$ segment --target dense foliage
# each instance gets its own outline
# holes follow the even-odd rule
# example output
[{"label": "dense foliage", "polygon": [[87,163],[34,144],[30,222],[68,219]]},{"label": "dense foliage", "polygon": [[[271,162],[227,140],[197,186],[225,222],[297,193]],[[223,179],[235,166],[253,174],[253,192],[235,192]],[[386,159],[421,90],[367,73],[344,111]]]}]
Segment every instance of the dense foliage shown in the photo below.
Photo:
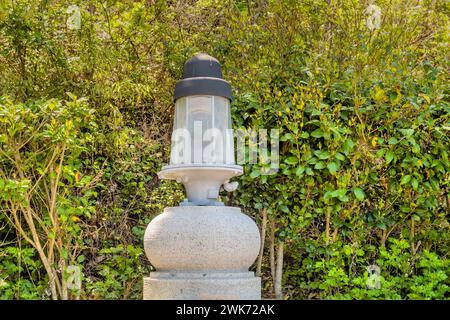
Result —
[{"label": "dense foliage", "polygon": [[[448,299],[450,295],[450,175],[449,171],[450,119],[448,61],[449,2],[443,0],[305,1],[217,1],[9,0],[0,1],[0,299],[80,298],[91,299],[141,299],[142,277],[152,269],[143,253],[142,240],[146,224],[166,206],[177,204],[184,197],[180,185],[157,180],[156,173],[168,160],[173,111],[172,93],[175,82],[181,77],[183,62],[197,52],[206,52],[218,58],[234,90],[233,119],[236,127],[280,129],[280,170],[274,175],[262,175],[267,164],[247,165],[238,190],[222,199],[229,205],[239,205],[267,231],[267,239],[260,266],[265,298],[273,296],[275,278],[280,277],[284,298],[297,299]],[[79,290],[67,285],[71,275],[68,266],[80,266],[83,280]]]}]

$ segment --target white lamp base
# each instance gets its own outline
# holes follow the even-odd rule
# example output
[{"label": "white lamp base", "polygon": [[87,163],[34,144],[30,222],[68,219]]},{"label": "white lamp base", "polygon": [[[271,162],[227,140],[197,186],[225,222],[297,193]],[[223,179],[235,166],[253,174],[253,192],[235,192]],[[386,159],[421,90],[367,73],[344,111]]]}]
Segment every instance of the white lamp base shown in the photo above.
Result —
[{"label": "white lamp base", "polygon": [[185,188],[188,200],[180,204],[184,206],[188,205],[210,206],[221,205],[219,201],[218,202],[220,187],[233,177],[241,175],[243,173],[243,169],[241,166],[220,164],[202,164],[200,165],[190,164],[188,165],[172,165],[164,166],[158,174],[160,179],[176,180],[178,182],[183,184]]}]

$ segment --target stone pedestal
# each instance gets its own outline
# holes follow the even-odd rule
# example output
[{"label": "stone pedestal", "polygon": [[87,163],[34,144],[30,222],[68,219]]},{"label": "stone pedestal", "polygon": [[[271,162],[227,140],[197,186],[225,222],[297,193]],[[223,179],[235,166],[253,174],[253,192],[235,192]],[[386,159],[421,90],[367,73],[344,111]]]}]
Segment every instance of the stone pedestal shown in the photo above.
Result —
[{"label": "stone pedestal", "polygon": [[249,217],[242,213],[239,208],[219,206],[184,206],[166,208],[164,213],[154,218],[147,228],[144,238],[145,251],[148,258],[157,271],[151,273],[150,277],[144,278],[144,300],[159,299],[260,299],[261,285],[261,280],[248,270],[258,255],[260,243],[259,231],[254,221]]}]

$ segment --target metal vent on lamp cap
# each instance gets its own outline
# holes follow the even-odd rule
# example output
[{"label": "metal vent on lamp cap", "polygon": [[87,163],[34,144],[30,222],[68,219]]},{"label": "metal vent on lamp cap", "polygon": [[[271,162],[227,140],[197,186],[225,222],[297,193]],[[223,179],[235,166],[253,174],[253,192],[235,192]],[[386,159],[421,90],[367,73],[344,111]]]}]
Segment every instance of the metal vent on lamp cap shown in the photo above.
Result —
[{"label": "metal vent on lamp cap", "polygon": [[217,59],[201,52],[185,62],[183,73],[183,79],[177,82],[175,86],[174,96],[174,100],[187,96],[198,95],[211,95],[224,97],[230,100],[232,99],[231,85],[222,78],[221,66]]}]

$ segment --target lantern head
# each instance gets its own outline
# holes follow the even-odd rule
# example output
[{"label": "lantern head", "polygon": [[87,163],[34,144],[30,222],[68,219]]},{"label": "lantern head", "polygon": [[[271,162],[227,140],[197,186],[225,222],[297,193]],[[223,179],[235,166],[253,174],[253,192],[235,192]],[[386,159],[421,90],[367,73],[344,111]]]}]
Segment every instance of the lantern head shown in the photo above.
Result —
[{"label": "lantern head", "polygon": [[242,166],[235,165],[233,136],[230,109],[230,102],[232,97],[230,84],[222,79],[221,65],[218,60],[206,54],[199,54],[185,62],[184,66],[183,79],[176,83],[174,95],[175,105],[175,115],[172,139],[170,164],[162,168],[158,175],[162,179],[175,180],[184,185],[188,198],[180,205],[224,205],[219,200],[219,192],[223,184],[225,190],[232,191],[237,187],[237,183],[230,183],[228,179],[243,174]]}]

